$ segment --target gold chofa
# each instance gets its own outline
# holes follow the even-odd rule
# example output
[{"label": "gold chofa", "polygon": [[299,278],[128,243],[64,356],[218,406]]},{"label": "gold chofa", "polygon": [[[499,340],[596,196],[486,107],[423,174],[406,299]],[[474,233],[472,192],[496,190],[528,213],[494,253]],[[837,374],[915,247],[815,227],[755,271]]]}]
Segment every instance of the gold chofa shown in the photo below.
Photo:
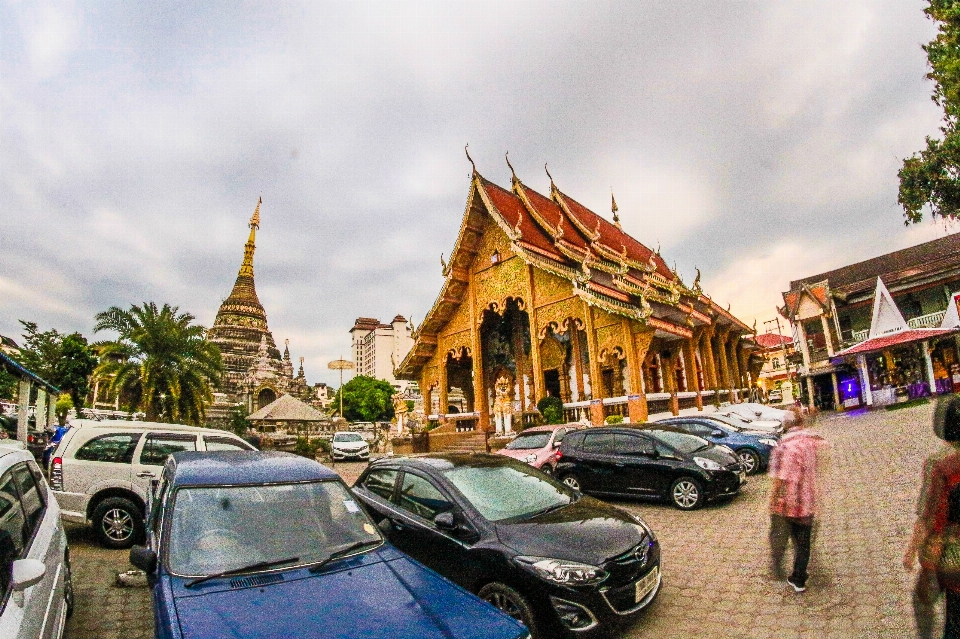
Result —
[{"label": "gold chofa", "polygon": [[244,258],[238,276],[244,276],[253,277],[253,260],[255,249],[255,232],[259,228],[260,220],[259,210],[262,199],[258,199],[258,203],[249,223],[250,233],[248,240],[244,248]]}]

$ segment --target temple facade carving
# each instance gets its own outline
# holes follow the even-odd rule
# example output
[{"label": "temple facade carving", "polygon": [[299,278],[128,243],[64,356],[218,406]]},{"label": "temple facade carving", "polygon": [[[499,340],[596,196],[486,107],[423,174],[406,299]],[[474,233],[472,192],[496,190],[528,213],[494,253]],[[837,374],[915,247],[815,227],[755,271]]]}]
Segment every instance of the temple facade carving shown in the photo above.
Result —
[{"label": "temple facade carving", "polygon": [[425,409],[439,419],[448,413],[448,396],[461,390],[480,429],[503,429],[505,410],[512,408],[513,424],[535,410],[538,401],[547,396],[559,397],[573,415],[577,409],[601,422],[609,406],[621,405],[630,421],[645,421],[651,401],[702,406],[705,398],[736,401],[751,384],[752,329],[712,300],[700,287],[699,272],[693,287],[687,287],[659,254],[560,191],[551,179],[548,195],[538,193],[513,176],[510,188],[500,187],[473,171],[462,225],[449,260],[444,262],[444,284],[434,304],[414,333],[414,346],[397,368],[398,377],[417,381],[425,397]]}]

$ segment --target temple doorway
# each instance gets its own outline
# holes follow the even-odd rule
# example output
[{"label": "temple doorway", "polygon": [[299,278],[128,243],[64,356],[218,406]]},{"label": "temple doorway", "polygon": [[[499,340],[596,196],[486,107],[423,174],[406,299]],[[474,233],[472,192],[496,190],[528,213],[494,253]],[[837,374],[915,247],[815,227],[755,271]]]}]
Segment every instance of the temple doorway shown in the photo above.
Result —
[{"label": "temple doorway", "polygon": [[264,388],[258,393],[256,411],[264,407],[273,402],[277,399],[276,394],[271,388]]},{"label": "temple doorway", "polygon": [[531,356],[530,321],[522,301],[515,298],[508,298],[501,314],[493,310],[494,305],[484,311],[480,328],[484,382],[489,408],[493,411],[494,391],[498,379],[506,377],[511,383],[510,397],[521,411],[532,409],[533,383],[533,370]]}]

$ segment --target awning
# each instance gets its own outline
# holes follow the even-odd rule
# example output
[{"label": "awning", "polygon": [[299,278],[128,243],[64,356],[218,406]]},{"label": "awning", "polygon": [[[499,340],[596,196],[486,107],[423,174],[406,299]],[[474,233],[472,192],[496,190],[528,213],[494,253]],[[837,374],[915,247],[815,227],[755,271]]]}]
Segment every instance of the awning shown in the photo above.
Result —
[{"label": "awning", "polygon": [[832,360],[853,355],[870,353],[882,351],[892,347],[899,346],[926,340],[933,339],[956,333],[958,329],[949,329],[929,328],[927,329],[909,329],[871,338],[835,354]]},{"label": "awning", "polygon": [[0,350],[0,366],[6,368],[10,373],[22,378],[28,378],[34,383],[44,388],[50,393],[54,395],[59,395],[60,390],[31,371],[27,369],[4,353]]}]

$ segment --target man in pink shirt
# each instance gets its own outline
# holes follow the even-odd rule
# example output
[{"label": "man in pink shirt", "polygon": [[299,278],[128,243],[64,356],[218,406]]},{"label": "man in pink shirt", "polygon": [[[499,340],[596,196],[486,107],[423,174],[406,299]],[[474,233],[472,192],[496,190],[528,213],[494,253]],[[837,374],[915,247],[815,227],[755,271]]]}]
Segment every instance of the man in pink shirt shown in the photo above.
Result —
[{"label": "man in pink shirt", "polygon": [[794,569],[786,581],[797,592],[806,591],[807,569],[810,556],[811,534],[817,509],[817,489],[816,480],[818,460],[827,443],[822,437],[807,430],[805,418],[798,409],[786,414],[784,425],[789,429],[771,453],[769,471],[773,479],[770,497],[771,527],[770,538],[773,572],[778,578],[782,577],[782,561],[789,538],[794,542]]}]

